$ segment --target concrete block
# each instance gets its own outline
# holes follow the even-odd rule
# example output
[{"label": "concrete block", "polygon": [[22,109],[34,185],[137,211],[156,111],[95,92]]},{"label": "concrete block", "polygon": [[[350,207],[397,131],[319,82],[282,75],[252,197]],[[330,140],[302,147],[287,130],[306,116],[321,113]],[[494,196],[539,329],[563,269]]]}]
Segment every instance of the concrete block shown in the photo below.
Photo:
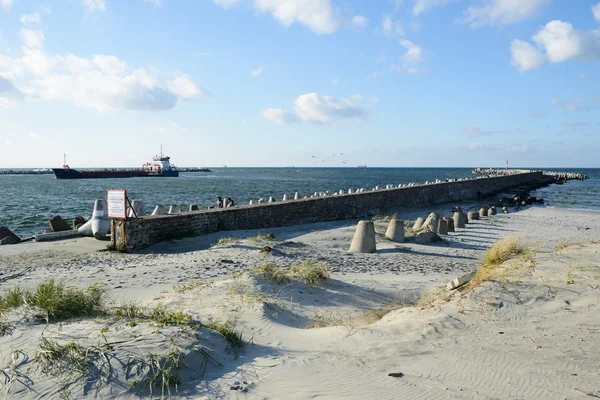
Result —
[{"label": "concrete block", "polygon": [[359,221],[356,229],[354,235],[349,251],[357,253],[376,253],[376,245],[374,223],[371,221]]},{"label": "concrete block", "polygon": [[475,275],[476,271],[471,273],[467,274],[454,279],[445,286],[449,290],[453,290],[457,288],[462,286],[472,280]]},{"label": "concrete block", "polygon": [[404,221],[394,218],[390,220],[385,236],[390,240],[401,243],[404,242]]},{"label": "concrete block", "polygon": [[69,230],[65,231],[62,231],[35,235],[35,240],[38,242],[48,241],[68,238],[73,237],[80,236],[78,230]]}]

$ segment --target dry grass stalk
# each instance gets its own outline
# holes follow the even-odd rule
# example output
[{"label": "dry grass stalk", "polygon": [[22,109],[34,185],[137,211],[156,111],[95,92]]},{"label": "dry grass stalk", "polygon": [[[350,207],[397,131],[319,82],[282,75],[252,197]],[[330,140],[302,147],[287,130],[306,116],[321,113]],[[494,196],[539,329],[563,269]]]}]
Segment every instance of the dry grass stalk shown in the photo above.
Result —
[{"label": "dry grass stalk", "polygon": [[508,260],[517,255],[523,254],[526,249],[525,248],[518,237],[505,237],[495,244],[488,250],[482,263],[470,283],[469,282],[470,287],[475,287],[483,282],[501,278],[499,270],[501,265]]}]

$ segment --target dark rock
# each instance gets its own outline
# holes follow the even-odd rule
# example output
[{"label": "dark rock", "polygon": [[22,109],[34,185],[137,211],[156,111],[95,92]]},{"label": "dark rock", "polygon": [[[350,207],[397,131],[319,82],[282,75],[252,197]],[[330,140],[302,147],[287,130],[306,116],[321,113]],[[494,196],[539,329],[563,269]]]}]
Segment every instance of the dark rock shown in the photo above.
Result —
[{"label": "dark rock", "polygon": [[270,253],[272,252],[272,248],[269,246],[264,246],[261,250],[260,252],[263,253]]},{"label": "dark rock", "polygon": [[73,221],[73,230],[75,230],[79,228],[80,226],[84,225],[87,221],[86,219],[80,216],[76,216]]},{"label": "dark rock", "polygon": [[61,217],[57,215],[50,219],[49,222],[52,232],[57,232],[71,230],[71,228]]},{"label": "dark rock", "polygon": [[439,236],[434,232],[430,231],[425,231],[416,235],[415,239],[415,243],[420,244],[426,244],[434,242],[441,240]]},{"label": "dark rock", "polygon": [[[18,243],[22,240],[21,239],[9,229],[6,227],[0,227],[0,244],[13,244]],[[6,242],[3,240],[7,238],[11,238],[10,240],[6,240]]]},{"label": "dark rock", "polygon": [[8,236],[0,240],[0,245],[7,245],[16,244],[20,242],[21,241],[12,236]]}]

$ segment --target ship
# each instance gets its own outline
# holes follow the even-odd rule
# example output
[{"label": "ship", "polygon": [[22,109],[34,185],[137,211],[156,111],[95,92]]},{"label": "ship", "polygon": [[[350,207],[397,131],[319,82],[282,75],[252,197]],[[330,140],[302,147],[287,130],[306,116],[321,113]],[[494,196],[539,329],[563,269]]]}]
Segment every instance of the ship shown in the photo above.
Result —
[{"label": "ship", "polygon": [[117,168],[105,169],[81,170],[70,168],[66,161],[66,153],[64,156],[64,163],[62,168],[54,168],[52,169],[57,179],[87,179],[110,178],[152,177],[179,177],[179,171],[175,166],[170,163],[170,157],[162,155],[162,145],[160,154],[153,157],[151,161],[144,164],[138,169],[121,169]]}]

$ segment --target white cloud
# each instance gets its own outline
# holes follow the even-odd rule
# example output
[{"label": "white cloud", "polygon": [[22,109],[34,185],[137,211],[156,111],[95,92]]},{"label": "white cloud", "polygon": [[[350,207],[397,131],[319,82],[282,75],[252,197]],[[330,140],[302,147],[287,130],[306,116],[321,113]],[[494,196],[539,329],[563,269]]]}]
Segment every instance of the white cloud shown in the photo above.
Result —
[{"label": "white cloud", "polygon": [[263,73],[264,69],[264,67],[262,66],[260,66],[255,69],[251,70],[250,73],[253,77],[257,77],[261,75]]},{"label": "white cloud", "polygon": [[83,4],[88,12],[101,11],[105,11],[106,9],[106,0],[81,0]]},{"label": "white cloud", "polygon": [[368,24],[369,21],[367,17],[361,15],[357,15],[352,18],[352,24],[360,28],[365,28]]},{"label": "white cloud", "polygon": [[484,136],[501,133],[506,133],[506,131],[496,130],[485,130],[478,126],[469,126],[465,128],[465,132],[470,136],[473,137],[479,137]]},{"label": "white cloud", "polygon": [[25,14],[21,16],[20,20],[22,24],[39,24],[41,23],[41,19],[39,14],[37,13],[33,13],[35,14]]},{"label": "white cloud", "polygon": [[92,63],[97,67],[103,72],[108,75],[120,75],[126,71],[127,65],[124,61],[119,60],[117,57],[109,55],[94,55]]},{"label": "white cloud", "polygon": [[600,22],[600,1],[599,3],[592,7],[592,11],[595,19],[599,22]]},{"label": "white cloud", "polygon": [[10,8],[14,1],[15,0],[0,0],[0,7],[6,8],[6,9]]},{"label": "white cloud", "polygon": [[355,99],[345,100],[337,100],[330,96],[322,96],[315,93],[310,93],[299,96],[294,103],[294,108],[300,119],[307,122],[318,123],[331,123],[339,120],[350,119],[360,120],[366,115],[366,111],[359,105],[357,104]]},{"label": "white cloud", "polygon": [[464,18],[460,21],[475,28],[487,25],[493,25],[502,26],[517,23],[538,14],[543,7],[550,4],[551,0],[481,0],[482,4],[468,7],[464,14]]},{"label": "white cloud", "polygon": [[240,0],[212,0],[215,4],[225,9],[229,9],[234,7],[238,4]]},{"label": "white cloud", "polygon": [[584,54],[586,37],[573,29],[572,25],[566,22],[557,20],[548,22],[537,34],[533,36],[533,40],[539,45],[546,50],[546,56],[549,62],[554,63],[561,62]]},{"label": "white cloud", "polygon": [[586,102],[583,98],[578,98],[574,100],[562,100],[554,96],[551,101],[552,106],[560,108],[568,112],[583,112],[590,111],[591,108]]},{"label": "white cloud", "polygon": [[516,40],[511,43],[511,51],[513,56],[513,60],[512,64],[523,71],[538,68],[543,65],[541,57],[548,63],[558,63],[573,59],[591,61],[600,58],[600,29],[589,31],[576,31],[570,23],[557,20],[549,22],[536,33],[532,38],[539,48],[536,48],[528,43],[520,40]]},{"label": "white cloud", "polygon": [[20,91],[15,86],[12,81],[11,81],[6,78],[3,78],[0,74],[0,108],[11,108],[16,106],[22,99],[22,95]]},{"label": "white cloud", "polygon": [[405,35],[403,27],[401,23],[397,21],[393,21],[389,15],[383,15],[381,19],[381,29],[384,34],[388,35],[397,34],[401,36]]},{"label": "white cloud", "polygon": [[419,46],[408,40],[400,40],[400,44],[408,51],[402,56],[403,61],[408,65],[414,65],[420,63],[423,59],[423,49]]},{"label": "white cloud", "polygon": [[544,65],[546,61],[544,56],[539,49],[527,42],[518,39],[512,41],[510,49],[512,56],[511,64],[523,72],[529,70],[536,69]]},{"label": "white cloud", "polygon": [[451,0],[416,0],[415,4],[412,10],[414,16],[417,16],[430,10],[430,9],[448,4]]},{"label": "white cloud", "polygon": [[271,108],[264,111],[263,116],[268,119],[281,125],[299,121],[321,124],[329,124],[344,120],[353,120],[360,121],[367,115],[366,110],[357,103],[363,98],[359,95],[352,95],[350,99],[337,100],[330,96],[323,96],[316,93],[308,93],[300,96],[295,100],[294,105],[295,114],[290,113],[282,109]]},{"label": "white cloud", "polygon": [[202,97],[207,94],[194,82],[188,76],[183,74],[180,74],[172,80],[166,80],[166,86],[169,91],[177,96],[182,99],[191,99],[195,97],[201,96]]},{"label": "white cloud", "polygon": [[297,21],[309,27],[315,34],[329,34],[335,32],[338,28],[339,24],[334,15],[334,11],[329,0],[254,0],[254,5],[257,10],[263,13],[268,12],[272,14],[273,18],[285,26],[288,27]]},{"label": "white cloud", "polygon": [[[0,85],[2,89],[0,101],[4,107],[29,99],[69,101],[78,106],[89,108],[99,111],[120,110],[141,110],[156,111],[172,109],[183,101],[204,95],[204,91],[187,76],[183,74],[179,74],[170,79],[164,79],[154,70],[145,68],[133,69],[116,57],[108,55],[95,55],[89,58],[79,57],[68,53],[63,55],[51,55],[39,48],[23,47],[21,56],[9,56],[0,54]],[[41,44],[27,38],[28,45],[40,46]]]},{"label": "white cloud", "polygon": [[333,78],[332,80],[332,84],[334,85],[338,85],[339,83],[339,79],[337,78]]},{"label": "white cloud", "polygon": [[45,39],[42,30],[37,30],[21,29],[20,34],[21,38],[24,43],[26,47],[33,48],[43,48],[43,43]]},{"label": "white cloud", "polygon": [[299,120],[294,114],[287,112],[282,109],[270,108],[263,111],[263,116],[267,119],[280,125],[283,125],[296,122]]}]

